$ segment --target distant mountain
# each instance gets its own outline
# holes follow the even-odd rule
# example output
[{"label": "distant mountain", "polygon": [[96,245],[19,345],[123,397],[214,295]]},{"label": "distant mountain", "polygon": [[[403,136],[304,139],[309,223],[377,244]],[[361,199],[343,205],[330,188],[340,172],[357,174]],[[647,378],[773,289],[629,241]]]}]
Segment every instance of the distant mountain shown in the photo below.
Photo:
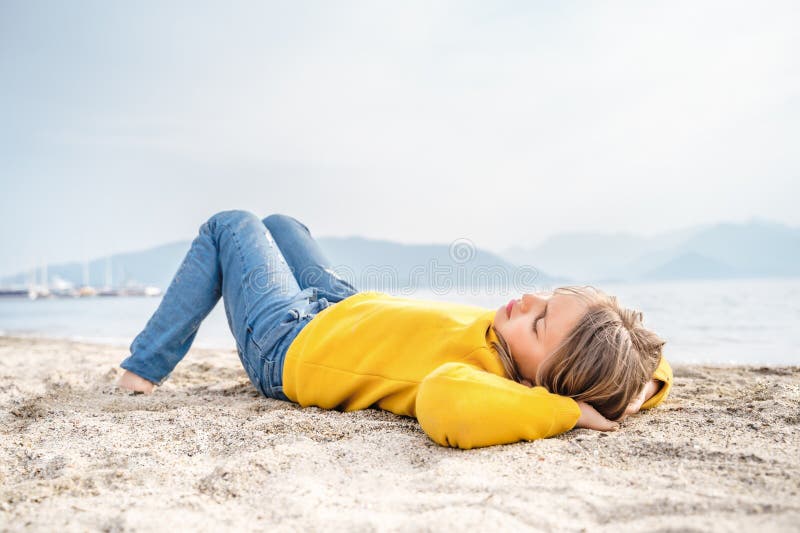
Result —
[{"label": "distant mountain", "polygon": [[[191,241],[178,241],[143,250],[110,255],[89,261],[88,268],[88,285],[101,286],[105,284],[107,273],[110,269],[111,279],[115,287],[131,284],[151,285],[166,288],[189,247]],[[79,261],[47,265],[47,277],[52,280],[58,278],[78,286],[83,284],[84,264]],[[26,285],[32,277],[31,272],[26,271],[0,279],[0,285]],[[36,272],[37,279],[41,276],[41,272]]]},{"label": "distant mountain", "polygon": [[[721,279],[747,277],[800,277],[800,230],[763,219],[752,219],[744,223],[723,223],[698,226],[661,234],[650,238],[630,233],[568,233],[552,236],[540,245],[532,248],[514,247],[497,254],[488,251],[466,247],[456,251],[446,244],[423,244],[411,245],[359,237],[318,237],[317,241],[330,259],[335,270],[362,290],[392,290],[410,287],[447,290],[461,286],[508,288],[513,292],[568,283],[606,281],[649,281],[691,279]],[[125,253],[94,259],[89,264],[89,284],[103,286],[110,266],[114,287],[129,284],[154,285],[163,289],[167,287],[191,243],[187,240],[169,243],[145,250]],[[83,281],[83,265],[78,262],[48,265],[49,280],[61,279],[79,286]],[[32,279],[29,271],[0,279],[0,285],[27,285]]]},{"label": "distant mountain", "polygon": [[618,264],[636,260],[643,251],[651,248],[646,238],[627,233],[604,234],[596,233],[563,233],[546,239],[542,244],[534,248],[512,247],[499,254],[515,265],[536,264],[546,271],[577,279],[591,279],[603,274],[616,272]]},{"label": "distant mountain", "polygon": [[[533,267],[519,268],[494,253],[469,247],[451,250],[450,246],[441,244],[411,245],[359,237],[318,237],[317,242],[331,261],[334,270],[363,290],[397,290],[409,287],[448,290],[458,287],[489,287],[525,290],[557,283],[560,279],[552,277]],[[144,250],[94,259],[89,264],[89,285],[104,286],[109,265],[114,287],[131,283],[151,285],[166,289],[190,246],[192,241],[179,241]],[[48,265],[48,279],[59,278],[76,285],[83,284],[83,265],[77,262]],[[0,285],[25,285],[30,281],[31,273],[24,272],[0,279]]]},{"label": "distant mountain", "polygon": [[709,279],[733,277],[737,275],[737,270],[724,263],[694,252],[687,252],[645,273],[644,277],[652,280],[687,279]]},{"label": "distant mountain", "polygon": [[[355,279],[360,288],[386,288],[391,279],[396,281],[400,287],[415,286],[444,289],[449,286],[474,286],[485,287],[505,283],[511,287],[514,279],[523,280],[529,285],[552,285],[562,279],[551,276],[532,266],[523,270],[494,253],[470,247],[451,250],[450,245],[432,244],[402,244],[390,241],[368,239],[351,235],[351,237],[318,237],[317,241],[325,254],[330,258],[335,270],[347,279]],[[521,274],[529,274],[528,278],[522,278]]]},{"label": "distant mountain", "polygon": [[721,224],[696,233],[681,246],[680,250],[700,252],[711,258],[727,264],[739,275],[756,276],[791,276],[800,274],[800,230],[776,223],[762,220],[755,220],[745,224]]},{"label": "distant mountain", "polygon": [[697,226],[648,238],[628,233],[605,234],[589,233],[569,233],[553,236],[540,245],[532,248],[512,247],[499,254],[518,265],[533,261],[546,271],[578,280],[590,281],[607,280],[622,281],[684,279],[720,279],[746,277],[785,277],[800,276],[800,230],[760,218],[755,218],[743,223],[722,223]]}]

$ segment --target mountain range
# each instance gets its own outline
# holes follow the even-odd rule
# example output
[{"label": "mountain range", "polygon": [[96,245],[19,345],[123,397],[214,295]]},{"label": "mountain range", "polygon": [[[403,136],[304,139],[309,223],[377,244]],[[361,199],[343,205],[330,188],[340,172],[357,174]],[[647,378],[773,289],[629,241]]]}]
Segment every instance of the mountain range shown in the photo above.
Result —
[{"label": "mountain range", "polygon": [[631,233],[566,233],[553,236],[536,247],[512,247],[499,253],[514,264],[534,263],[544,271],[555,272],[576,281],[617,281],[621,282],[693,279],[716,279],[782,277],[795,277],[800,275],[800,229],[759,218],[753,218],[746,222],[709,224],[645,237]]},{"label": "mountain range", "polygon": [[[362,290],[392,290],[413,287],[447,290],[458,286],[497,287],[501,284],[539,286],[574,283],[659,281],[689,279],[722,279],[756,277],[800,277],[800,229],[763,219],[755,218],[743,223],[707,224],[646,237],[632,233],[565,233],[554,235],[535,247],[516,246],[497,252],[474,248],[468,241],[445,244],[408,244],[358,237],[315,237],[335,270]],[[102,286],[110,274],[114,285],[143,284],[166,288],[192,241],[184,240],[165,244],[144,250],[98,258],[88,263],[89,285]],[[84,264],[79,262],[48,265],[48,279],[78,285],[83,283]],[[20,272],[0,279],[0,286],[25,285],[31,281],[31,272]]]}]

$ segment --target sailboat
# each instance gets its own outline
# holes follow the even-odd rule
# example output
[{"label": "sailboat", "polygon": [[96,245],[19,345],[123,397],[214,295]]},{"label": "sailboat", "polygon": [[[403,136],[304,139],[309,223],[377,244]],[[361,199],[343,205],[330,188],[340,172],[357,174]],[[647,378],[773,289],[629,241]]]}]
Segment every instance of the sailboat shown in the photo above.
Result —
[{"label": "sailboat", "polygon": [[97,293],[96,289],[95,289],[89,285],[89,263],[88,259],[84,261],[83,270],[83,282],[82,286],[78,290],[78,297],[88,297],[95,296]]},{"label": "sailboat", "polygon": [[17,289],[9,288],[7,289],[0,289],[0,297],[29,297],[30,293],[29,289],[21,289],[23,288]]},{"label": "sailboat", "polygon": [[98,296],[108,297],[113,296],[119,296],[123,295],[122,291],[113,288],[112,281],[112,260],[110,255],[106,259],[105,282],[104,287],[97,292]]}]

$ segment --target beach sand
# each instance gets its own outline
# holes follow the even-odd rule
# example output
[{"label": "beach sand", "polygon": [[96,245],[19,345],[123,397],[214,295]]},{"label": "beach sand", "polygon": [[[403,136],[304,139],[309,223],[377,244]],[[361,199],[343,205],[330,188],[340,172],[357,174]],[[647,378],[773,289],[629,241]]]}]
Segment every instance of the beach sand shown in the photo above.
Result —
[{"label": "beach sand", "polygon": [[158,531],[235,529],[393,531],[464,529],[591,531],[656,531],[719,530],[800,531],[800,367],[722,367],[673,365],[676,380],[670,398],[658,408],[630,417],[616,433],[577,429],[549,439],[465,451],[438,446],[426,436],[414,419],[372,409],[349,413],[307,408],[259,396],[248,380],[234,351],[192,349],[167,382],[151,396],[127,394],[114,387],[126,349],[59,340],[0,337],[0,531]]}]

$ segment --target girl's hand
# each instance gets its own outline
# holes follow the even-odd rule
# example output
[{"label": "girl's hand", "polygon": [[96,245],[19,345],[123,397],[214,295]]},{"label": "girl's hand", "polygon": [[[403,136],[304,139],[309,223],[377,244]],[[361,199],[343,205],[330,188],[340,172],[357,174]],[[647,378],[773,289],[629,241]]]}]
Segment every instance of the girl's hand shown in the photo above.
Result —
[{"label": "girl's hand", "polygon": [[643,404],[658,392],[660,388],[660,383],[653,379],[645,385],[639,395],[630,402],[626,410],[623,414],[617,421],[620,422],[626,418],[630,414],[634,414],[638,412]]},{"label": "girl's hand", "polygon": [[581,415],[575,427],[591,429],[601,431],[614,431],[619,428],[619,424],[608,420],[589,404],[581,401],[577,401],[581,411]]},{"label": "girl's hand", "polygon": [[149,394],[153,391],[155,384],[141,377],[136,374],[126,370],[117,382],[117,386],[123,389],[135,392],[140,392],[145,394]]}]

